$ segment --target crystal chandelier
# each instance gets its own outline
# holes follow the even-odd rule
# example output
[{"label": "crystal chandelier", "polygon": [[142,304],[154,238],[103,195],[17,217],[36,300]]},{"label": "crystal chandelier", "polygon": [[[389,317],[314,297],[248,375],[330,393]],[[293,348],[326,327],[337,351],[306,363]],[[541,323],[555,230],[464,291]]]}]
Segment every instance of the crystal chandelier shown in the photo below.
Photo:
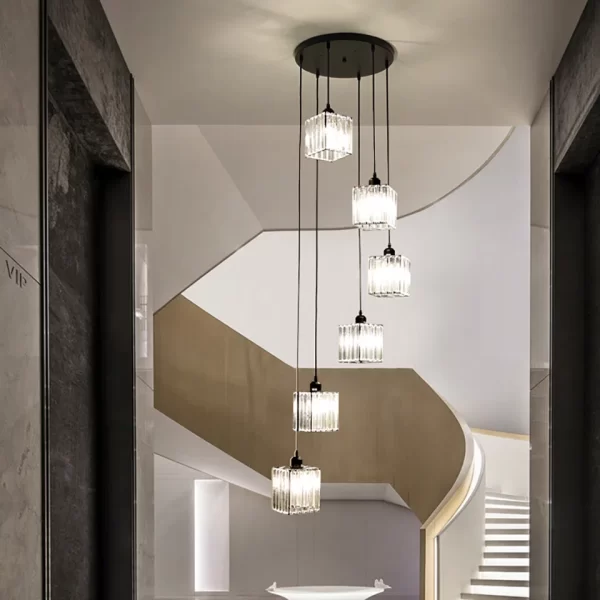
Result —
[{"label": "crystal chandelier", "polygon": [[[314,330],[314,378],[310,385],[309,392],[297,392],[294,396],[294,430],[308,432],[333,432],[339,430],[339,394],[335,392],[323,392],[321,384],[318,380],[318,293],[319,271],[319,164],[318,161],[315,165],[316,176],[315,197],[315,300],[314,309],[315,313]],[[317,75],[316,96],[316,104],[319,105],[319,80]]]},{"label": "crystal chandelier", "polygon": [[[359,312],[353,324],[339,326],[339,337],[338,362],[343,363],[380,363],[383,359],[383,325],[369,324],[362,310],[362,254],[361,229],[358,229],[358,276],[359,298]],[[361,166],[361,158],[360,129],[361,117],[360,104],[361,96],[360,87],[361,79],[359,74],[357,78],[358,101],[357,105],[358,137],[357,169],[358,179],[358,188],[360,188]]]},{"label": "crystal chandelier", "polygon": [[381,363],[383,360],[383,325],[379,325],[367,323],[365,315],[359,314],[356,318],[356,323],[349,325],[343,325],[339,326],[339,357],[338,359],[340,363]]},{"label": "crystal chandelier", "polygon": [[[372,78],[373,158],[373,175],[369,181],[368,185],[358,185],[353,188],[352,197],[353,224],[363,230],[371,230],[392,229],[396,228],[397,210],[397,193],[389,184],[389,83],[388,76],[389,62],[386,58],[385,67],[386,72],[387,128],[388,183],[382,184],[376,173],[376,129],[375,106],[375,77]],[[374,65],[375,57],[375,51],[373,46],[372,51],[372,60]]]},{"label": "crystal chandelier", "polygon": [[339,394],[336,392],[323,392],[321,383],[313,381],[310,385],[310,392],[296,392],[294,396],[293,419],[293,427],[294,431],[307,432],[334,432],[339,430]]},{"label": "crystal chandelier", "polygon": [[321,471],[316,467],[304,466],[299,454],[298,439],[298,434],[300,418],[299,401],[299,345],[300,311],[301,257],[301,187],[302,139],[302,65],[300,60],[299,97],[299,130],[298,153],[298,234],[297,257],[297,312],[296,345],[296,381],[295,406],[296,425],[295,432],[295,451],[289,466],[273,467],[271,475],[272,485],[272,509],[277,512],[289,515],[313,513],[320,510]]},{"label": "crystal chandelier", "polygon": [[378,297],[406,297],[410,296],[411,277],[411,265],[410,261],[407,257],[395,254],[395,251],[389,243],[382,256],[373,256],[369,257],[368,269],[368,294]]},{"label": "crystal chandelier", "polygon": [[284,514],[291,515],[319,512],[320,508],[321,469],[303,465],[297,453],[292,458],[289,468],[285,466],[272,468],[272,507],[274,511]]},{"label": "crystal chandelier", "polygon": [[[373,296],[380,297],[406,297],[410,295],[411,275],[411,262],[406,256],[397,255],[391,244],[391,229],[388,228],[388,245],[381,256],[370,256],[368,263],[368,293]],[[389,81],[388,77],[389,65],[386,61],[386,135],[387,157],[387,174],[389,183],[390,165],[390,136],[389,113]],[[394,225],[396,218],[396,214],[394,214]]]},{"label": "crystal chandelier", "polygon": [[[330,104],[331,42],[327,40],[326,44],[327,56],[327,98],[326,109],[305,121],[305,157],[329,162],[333,162],[352,154],[353,133],[351,117],[338,114],[333,111]],[[319,71],[317,70],[316,75],[318,80]],[[320,109],[317,104],[317,111]]]}]

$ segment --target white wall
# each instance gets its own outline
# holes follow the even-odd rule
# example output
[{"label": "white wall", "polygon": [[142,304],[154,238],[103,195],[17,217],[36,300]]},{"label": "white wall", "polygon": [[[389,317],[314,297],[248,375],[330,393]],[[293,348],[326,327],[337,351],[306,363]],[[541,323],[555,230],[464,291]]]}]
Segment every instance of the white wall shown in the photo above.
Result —
[{"label": "white wall", "polygon": [[419,547],[420,523],[414,514],[407,509],[382,502],[356,501],[323,501],[320,513],[295,517],[280,516],[270,509],[271,500],[231,485],[231,593],[259,594],[274,581],[279,585],[373,585],[374,578],[382,578],[393,589],[386,592],[386,596],[416,599],[419,595]]},{"label": "white wall", "polygon": [[[395,300],[364,298],[366,317],[385,326],[385,353],[383,367],[412,367],[474,427],[525,434],[529,429],[528,395],[529,379],[529,332],[530,326],[529,127],[519,127],[494,159],[479,174],[445,200],[422,212],[400,220],[392,236],[393,246],[412,260],[413,280],[411,298]],[[185,291],[186,297],[290,365],[295,363],[296,234],[292,232],[264,233]],[[358,311],[357,270],[357,234],[355,230],[321,232],[320,237],[320,322],[319,355],[322,367],[337,367],[337,326],[352,321]],[[312,365],[313,330],[314,232],[303,233],[303,278],[301,344],[301,365]],[[387,236],[380,232],[364,233],[363,257],[382,252]]]},{"label": "white wall", "polygon": [[194,480],[194,532],[195,548],[194,553],[195,575],[195,592],[212,591],[229,591],[229,558],[230,524],[229,484],[219,480]]},{"label": "white wall", "polygon": [[[205,542],[212,535],[213,541],[204,547],[209,553],[195,556],[205,558],[206,574],[228,571],[230,596],[266,596],[265,589],[275,580],[279,585],[316,584],[372,585],[375,578],[381,578],[393,588],[385,596],[416,600],[419,593],[419,520],[408,509],[380,501],[323,501],[320,514],[294,517],[282,516],[272,511],[269,498],[224,482],[209,479],[198,484],[223,486],[227,489],[228,503],[215,501],[217,495],[212,495],[210,510],[202,510],[205,518],[211,520],[211,527],[201,526],[201,535]],[[156,598],[190,597],[194,595],[194,484],[194,479],[204,475],[157,456],[155,481],[156,525]],[[215,520],[221,532],[222,542],[220,549],[214,539]],[[229,533],[223,527],[223,508],[227,503]],[[229,556],[227,564],[222,551],[226,545]]]},{"label": "white wall", "polygon": [[529,497],[529,461],[530,445],[529,440],[516,439],[478,433],[473,434],[484,451],[486,462],[486,485],[488,489],[501,493],[525,497]]},{"label": "white wall", "polygon": [[152,127],[153,145],[153,210],[154,236],[152,248],[154,307],[156,311],[205,272],[249,240],[260,231],[260,224],[242,197],[239,191],[197,127],[193,125],[161,125]]},{"label": "white wall", "polygon": [[155,472],[155,592],[157,597],[184,596],[192,595],[194,590],[194,479],[166,476]]}]

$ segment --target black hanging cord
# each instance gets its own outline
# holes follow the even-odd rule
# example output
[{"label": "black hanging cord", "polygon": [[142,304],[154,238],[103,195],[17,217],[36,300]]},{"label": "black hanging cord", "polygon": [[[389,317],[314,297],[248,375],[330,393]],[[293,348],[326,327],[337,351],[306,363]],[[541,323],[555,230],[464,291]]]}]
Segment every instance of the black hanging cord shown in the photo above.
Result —
[{"label": "black hanging cord", "polygon": [[372,106],[373,128],[373,178],[376,179],[376,137],[375,114],[375,46],[373,45],[371,46],[372,60],[372,70],[373,74],[372,79]]},{"label": "black hanging cord", "polygon": [[[315,312],[314,335],[314,382],[318,381],[317,365],[318,363],[318,339],[317,335],[318,331],[318,282],[319,284],[318,269],[319,265],[318,254],[319,247],[318,242],[319,216],[319,162],[317,159],[316,164],[315,195]],[[316,77],[316,100],[317,112],[319,104],[319,73],[317,70]]]},{"label": "black hanging cord", "polygon": [[[387,58],[385,64],[385,74],[386,96],[386,127],[387,173],[387,184],[390,185],[390,129],[389,96],[389,62]],[[388,229],[388,247],[391,247],[391,229]]]},{"label": "black hanging cord", "polygon": [[299,401],[299,359],[300,319],[300,294],[301,272],[301,176],[302,154],[302,131],[303,125],[302,82],[303,80],[302,75],[303,71],[302,66],[303,58],[301,55],[300,60],[299,83],[299,124],[298,147],[298,171],[297,194],[298,226],[297,253],[297,312],[296,335],[296,383],[296,417],[295,440],[295,455],[297,458],[299,454],[298,441],[298,435],[300,418]]},{"label": "black hanging cord", "polygon": [[359,315],[362,315],[362,258],[361,235],[361,230],[362,229],[358,228],[358,251],[359,273],[359,279],[358,277],[359,285]]},{"label": "black hanging cord", "polygon": [[[361,77],[360,72],[357,75],[357,88],[358,92],[357,97],[357,115],[358,137],[358,146],[357,159],[358,165],[357,184],[360,188],[361,176]],[[362,314],[362,269],[361,246],[361,227],[357,228],[358,234],[358,249],[359,271],[359,314]]]},{"label": "black hanging cord", "polygon": [[[330,48],[331,46],[329,40],[327,43],[327,105],[327,109],[330,109]],[[318,114],[318,101],[317,104],[317,111],[316,111]]]},{"label": "black hanging cord", "polygon": [[386,96],[386,135],[387,165],[387,180],[388,186],[390,183],[390,124],[389,101],[389,63],[386,58],[385,65],[385,74]]},{"label": "black hanging cord", "polygon": [[358,106],[357,111],[358,142],[357,163],[358,161],[357,168],[358,169],[357,176],[357,186],[361,187],[360,186],[361,174],[361,111],[361,76],[360,71],[357,75],[357,83],[358,95],[357,102]]}]

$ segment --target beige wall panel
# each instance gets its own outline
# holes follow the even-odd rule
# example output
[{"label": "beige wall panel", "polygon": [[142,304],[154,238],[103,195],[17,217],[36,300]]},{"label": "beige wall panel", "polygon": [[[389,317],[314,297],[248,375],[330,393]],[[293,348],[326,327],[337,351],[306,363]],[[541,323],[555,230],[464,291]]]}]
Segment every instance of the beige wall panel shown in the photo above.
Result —
[{"label": "beige wall panel", "polygon": [[[155,321],[156,408],[199,436],[269,478],[271,467],[286,464],[293,451],[292,408],[295,374],[292,368],[180,296],[157,313]],[[340,392],[340,431],[334,434],[300,434],[301,454],[307,464],[317,465],[322,469],[323,481],[330,483],[390,483],[424,523],[452,488],[460,472],[465,454],[465,438],[461,427],[451,409],[412,369],[365,369],[328,369],[318,372],[324,388]],[[300,372],[300,387],[306,390],[313,373],[305,369]]]}]

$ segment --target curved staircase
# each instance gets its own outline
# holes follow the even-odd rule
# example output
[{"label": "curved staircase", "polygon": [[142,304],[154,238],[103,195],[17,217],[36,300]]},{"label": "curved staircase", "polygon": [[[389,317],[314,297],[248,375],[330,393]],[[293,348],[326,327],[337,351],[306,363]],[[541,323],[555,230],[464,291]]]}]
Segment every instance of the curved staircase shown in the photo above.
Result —
[{"label": "curved staircase", "polygon": [[487,490],[485,509],[485,542],[482,563],[476,576],[472,579],[468,590],[460,595],[463,600],[508,600],[529,598],[529,515],[529,499],[501,494]]}]

